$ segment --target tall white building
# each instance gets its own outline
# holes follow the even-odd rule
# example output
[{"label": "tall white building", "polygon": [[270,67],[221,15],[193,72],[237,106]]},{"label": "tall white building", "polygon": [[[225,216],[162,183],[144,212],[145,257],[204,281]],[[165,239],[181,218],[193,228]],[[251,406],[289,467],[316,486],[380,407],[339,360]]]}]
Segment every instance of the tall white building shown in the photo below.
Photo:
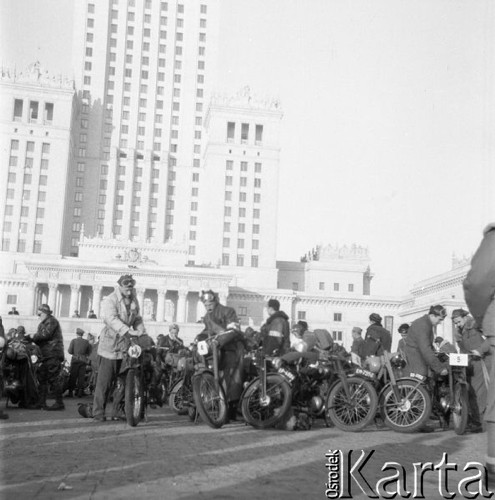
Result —
[{"label": "tall white building", "polygon": [[278,101],[256,97],[247,87],[233,96],[213,96],[208,110],[205,127],[208,139],[205,155],[200,192],[201,224],[194,236],[197,241],[198,257],[199,262],[217,264],[229,269],[237,278],[236,285],[241,287],[260,286],[264,288],[275,288],[277,283],[276,250],[278,204],[278,187],[280,164],[280,123],[283,115]]},{"label": "tall white building", "polygon": [[[76,131],[77,176],[73,180],[77,187],[73,207],[74,230],[71,236],[71,254],[77,255],[78,226],[91,236],[160,243],[174,240],[186,243],[198,224],[200,169],[204,142],[203,121],[210,92],[210,80],[215,71],[218,23],[218,0],[191,0],[180,2],[168,2],[156,0],[85,0],[76,3],[73,60],[76,85],[82,104]],[[192,250],[189,261],[193,265],[196,259]]]}]

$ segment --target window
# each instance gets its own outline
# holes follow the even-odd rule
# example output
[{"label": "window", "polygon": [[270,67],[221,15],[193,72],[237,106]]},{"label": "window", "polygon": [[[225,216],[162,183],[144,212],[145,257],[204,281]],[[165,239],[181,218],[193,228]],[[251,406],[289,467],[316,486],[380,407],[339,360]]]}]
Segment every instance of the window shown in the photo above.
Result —
[{"label": "window", "polygon": [[255,163],[255,172],[257,173],[261,173],[261,163]]},{"label": "window", "polygon": [[260,218],[260,209],[256,208],[254,209],[253,210],[253,218],[257,219]]},{"label": "window", "polygon": [[228,122],[227,125],[227,142],[232,142],[234,141],[235,131],[235,123],[233,122]]},{"label": "window", "polygon": [[259,193],[255,193],[254,196],[254,203],[260,203],[261,199],[261,195]]},{"label": "window", "polygon": [[7,189],[7,199],[13,199],[14,197],[15,190],[13,189]]},{"label": "window", "polygon": [[259,178],[255,178],[254,181],[254,187],[256,188],[260,188],[261,186],[261,179]]},{"label": "window", "polygon": [[[42,186],[46,186],[47,184],[47,176],[45,175],[40,175],[39,180],[39,185]],[[77,179],[80,179],[82,182],[82,177],[80,177],[76,179],[76,187],[78,184]]]},{"label": "window", "polygon": [[23,100],[21,99],[15,99],[14,102],[14,113],[13,120],[16,121],[21,121],[23,112]]},{"label": "window", "polygon": [[241,143],[247,143],[249,134],[249,124],[243,123],[242,122],[241,129]]},{"label": "window", "polygon": [[17,166],[18,157],[16,156],[10,156],[9,161],[9,166],[13,166],[13,167]]},{"label": "window", "polygon": [[244,265],[244,256],[242,255],[237,255],[237,261],[236,265],[239,267],[245,266]]},{"label": "window", "polygon": [[319,282],[319,289],[320,291],[324,291],[325,289],[325,283],[323,282]]},{"label": "window", "polygon": [[259,228],[260,228],[258,224],[254,224],[256,225],[253,225],[253,229],[252,230],[253,234],[259,234]]},{"label": "window", "polygon": [[339,283],[334,283],[333,286],[334,291],[339,291],[340,287]]},{"label": "window", "polygon": [[41,253],[42,246],[42,242],[39,240],[34,240],[33,247],[33,253]]},{"label": "window", "polygon": [[259,249],[259,240],[252,240],[252,249],[255,250]]},{"label": "window", "polygon": [[226,237],[224,237],[223,240],[223,246],[224,248],[228,248],[230,245],[230,238]]},{"label": "window", "polygon": [[297,291],[298,289],[298,282],[293,282],[292,285],[292,290]]},{"label": "window", "polygon": [[8,182],[11,183],[15,183],[16,181],[16,174],[11,172],[11,173],[8,174]]},{"label": "window", "polygon": [[239,195],[239,201],[241,202],[245,202],[247,198],[247,194],[244,192],[240,192]]},{"label": "window", "polygon": [[45,202],[46,200],[46,191],[39,191],[38,194],[38,202]]},{"label": "window", "polygon": [[252,257],[251,255],[251,267],[258,267],[258,259],[259,259],[257,255],[253,255]]},{"label": "window", "polygon": [[240,186],[245,187],[247,186],[247,177],[241,177],[240,180]]},{"label": "window", "polygon": [[343,321],[342,320],[342,313],[334,313],[333,315],[334,321],[339,322]]},{"label": "window", "polygon": [[24,174],[24,176],[23,181],[25,185],[30,184],[31,184],[32,180],[32,174]]},{"label": "window", "polygon": [[3,230],[7,233],[11,231],[12,223],[9,221],[5,221]]},{"label": "window", "polygon": [[76,217],[80,217],[82,213],[82,209],[79,207],[75,207],[73,211],[73,215]]},{"label": "window", "polygon": [[348,284],[348,291],[350,292],[354,292],[354,284]]},{"label": "window", "polygon": [[230,186],[233,184],[233,177],[231,176],[226,176],[225,179],[225,185]]},{"label": "window", "polygon": [[36,218],[40,219],[44,218],[45,213],[45,209],[43,208],[37,208]]},{"label": "window", "polygon": [[245,231],[245,224],[243,223],[239,223],[238,226],[238,232],[240,233],[244,233]]},{"label": "window", "polygon": [[230,222],[224,222],[223,231],[226,232],[230,232]]},{"label": "window", "polygon": [[246,209],[244,207],[240,207],[239,210],[239,217],[245,217],[246,215]]},{"label": "window", "polygon": [[41,162],[41,169],[44,170],[48,169],[49,163],[50,162],[46,159],[42,159]]},{"label": "window", "polygon": [[83,200],[83,193],[81,192],[76,192],[75,195],[75,201],[78,202],[82,202]]},{"label": "window", "polygon": [[244,248],[244,244],[245,240],[243,239],[238,239],[237,244],[237,248],[239,248],[243,249]]},{"label": "window", "polygon": [[44,119],[45,123],[51,123],[53,119],[54,104],[52,103],[45,103],[44,114]]},{"label": "window", "polygon": [[306,320],[306,311],[298,311],[297,316],[298,320]]},{"label": "window", "polygon": [[341,331],[332,331],[332,336],[335,341],[342,341],[342,336],[343,332]]},{"label": "window", "polygon": [[222,254],[222,265],[227,266],[229,266],[229,255],[227,254]]},{"label": "window", "polygon": [[231,207],[224,207],[224,216],[230,217],[231,215],[231,209],[232,211]]},{"label": "window", "polygon": [[256,125],[255,128],[255,140],[257,145],[261,144],[262,140],[263,132],[263,125]]}]

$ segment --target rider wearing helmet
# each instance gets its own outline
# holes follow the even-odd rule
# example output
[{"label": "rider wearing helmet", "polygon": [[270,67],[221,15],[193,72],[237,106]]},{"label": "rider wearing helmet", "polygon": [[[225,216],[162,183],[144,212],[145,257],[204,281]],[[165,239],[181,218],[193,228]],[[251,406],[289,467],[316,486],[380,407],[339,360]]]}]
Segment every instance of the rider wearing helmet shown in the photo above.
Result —
[{"label": "rider wearing helmet", "polygon": [[203,319],[205,326],[205,332],[210,335],[221,334],[229,330],[229,333],[223,335],[218,338],[218,344],[221,354],[219,361],[219,374],[221,383],[225,389],[226,397],[229,403],[229,418],[235,421],[237,409],[237,404],[243,390],[244,375],[243,370],[244,346],[243,337],[240,331],[240,325],[235,311],[233,308],[220,304],[218,296],[215,292],[209,290],[202,292],[200,298],[206,308],[206,313]]},{"label": "rider wearing helmet", "polygon": [[441,305],[432,305],[428,313],[413,321],[408,331],[406,342],[405,351],[410,372],[425,376],[427,376],[429,368],[436,372],[443,374],[447,374],[447,367],[446,363],[440,361],[437,357],[433,346],[434,334],[434,328],[444,320],[447,315],[445,308]]},{"label": "rider wearing helmet", "polygon": [[375,355],[382,355],[385,351],[390,352],[391,348],[392,338],[390,332],[382,326],[382,317],[376,313],[372,313],[369,317],[370,324],[366,331],[365,340],[362,346],[361,356],[364,358]]}]

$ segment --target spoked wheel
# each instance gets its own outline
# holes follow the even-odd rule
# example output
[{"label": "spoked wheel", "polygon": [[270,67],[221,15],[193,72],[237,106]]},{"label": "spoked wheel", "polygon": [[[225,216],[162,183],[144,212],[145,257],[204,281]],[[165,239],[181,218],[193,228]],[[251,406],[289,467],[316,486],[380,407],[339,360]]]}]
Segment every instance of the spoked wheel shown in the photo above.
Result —
[{"label": "spoked wheel", "polygon": [[332,387],[327,397],[326,406],[326,417],[338,428],[345,431],[357,431],[361,430],[369,424],[375,416],[378,406],[378,397],[372,384],[366,380],[355,377],[347,378],[347,383],[349,387],[350,397],[347,396],[342,380],[338,382]]},{"label": "spoked wheel", "polygon": [[454,388],[454,399],[452,407],[452,417],[454,429],[456,434],[461,435],[465,433],[468,421],[468,416],[469,410],[468,406],[469,402],[468,397],[468,391],[466,386],[462,384],[456,384]]},{"label": "spoked wheel", "polygon": [[131,426],[136,426],[143,417],[144,413],[144,392],[139,374],[136,370],[131,368],[127,371],[125,386],[125,414],[127,423]]},{"label": "spoked wheel", "polygon": [[397,381],[397,388],[399,399],[395,395],[392,387],[390,384],[385,387],[382,393],[380,404],[382,417],[386,426],[395,431],[403,433],[411,433],[416,431],[423,427],[430,416],[432,409],[432,405],[431,398],[427,390],[416,382],[411,380],[402,379]]},{"label": "spoked wheel", "polygon": [[222,427],[228,420],[227,404],[225,394],[223,388],[215,380],[214,375],[208,372],[204,372],[193,377],[192,381],[193,389],[193,396],[196,408],[202,419],[205,422],[211,427],[218,428]]},{"label": "spoked wheel", "polygon": [[245,390],[242,399],[241,407],[243,416],[246,422],[257,429],[262,429],[274,426],[286,416],[290,409],[292,392],[288,383],[282,376],[275,374],[267,374],[266,379],[266,394],[263,399],[261,392],[262,387],[260,378],[256,378]]},{"label": "spoked wheel", "polygon": [[173,386],[170,393],[168,401],[169,407],[175,411],[178,415],[184,415],[188,413],[188,408],[193,405],[193,400],[192,389],[189,383],[186,383],[184,378],[180,378]]}]

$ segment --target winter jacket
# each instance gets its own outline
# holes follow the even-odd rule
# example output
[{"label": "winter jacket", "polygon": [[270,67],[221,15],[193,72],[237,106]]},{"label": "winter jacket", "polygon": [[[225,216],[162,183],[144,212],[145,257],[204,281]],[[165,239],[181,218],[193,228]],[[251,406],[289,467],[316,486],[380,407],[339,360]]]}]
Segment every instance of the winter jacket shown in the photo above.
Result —
[{"label": "winter jacket", "polygon": [[59,361],[64,361],[64,348],[62,331],[59,323],[57,319],[50,315],[49,314],[38,326],[37,332],[33,337],[32,341],[40,347],[43,362],[49,359],[55,359]]},{"label": "winter jacket", "polygon": [[495,223],[488,226],[484,231],[484,236],[481,243],[471,261],[471,267],[463,283],[465,300],[470,312],[478,325],[482,326],[483,317],[495,294]]},{"label": "winter jacket", "polygon": [[275,354],[282,355],[289,351],[290,347],[290,334],[289,317],[282,311],[277,311],[269,317],[266,322],[261,328],[261,333],[263,348],[264,352],[268,355]]},{"label": "winter jacket", "polygon": [[[99,339],[98,354],[103,357],[109,359],[123,359],[123,336],[131,330],[136,324],[142,324],[142,319],[140,316],[140,309],[137,299],[133,294],[128,311],[120,288],[116,288],[114,292],[105,297],[101,305],[101,309],[100,316],[105,325],[101,332]],[[143,333],[143,329],[134,331],[138,335]]]},{"label": "winter jacket", "polygon": [[447,365],[439,361],[435,354],[433,346],[434,334],[433,326],[431,322],[428,314],[427,314],[413,321],[409,329],[405,342],[406,343],[405,350],[409,369],[411,373],[416,373],[424,376],[428,376],[428,367],[437,372],[441,372]]}]

